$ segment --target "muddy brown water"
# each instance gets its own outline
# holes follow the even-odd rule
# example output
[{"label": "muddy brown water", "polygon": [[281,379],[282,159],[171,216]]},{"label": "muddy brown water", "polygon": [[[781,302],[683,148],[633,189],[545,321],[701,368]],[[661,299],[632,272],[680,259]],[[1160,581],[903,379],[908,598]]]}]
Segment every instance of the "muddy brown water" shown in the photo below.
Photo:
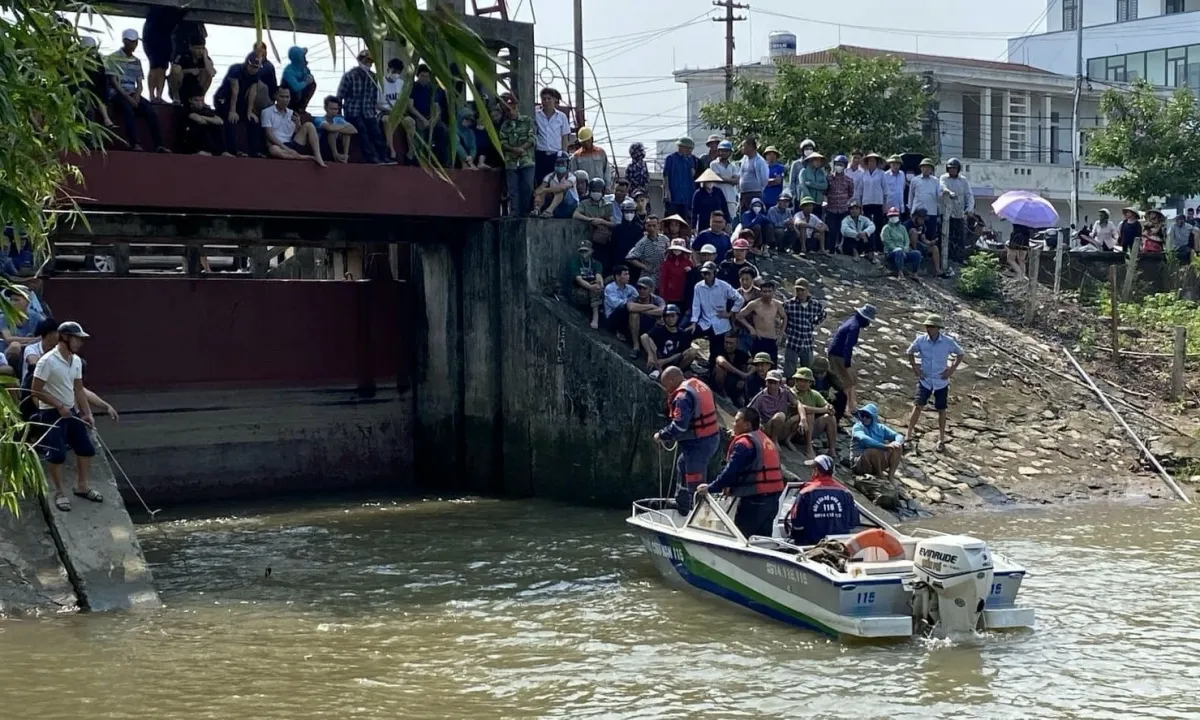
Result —
[{"label": "muddy brown water", "polygon": [[167,523],[165,534],[145,525],[139,529],[168,608],[149,614],[85,615],[0,623],[0,717],[190,720],[597,718],[1200,718],[1199,525],[1195,509],[1165,504],[1085,505],[952,516],[926,522],[932,528],[976,534],[1029,567],[1023,597],[1040,612],[1037,631],[988,635],[957,643],[917,640],[888,644],[841,644],[663,585],[624,526],[622,513],[503,501],[380,503],[357,501],[318,506],[266,507]]}]

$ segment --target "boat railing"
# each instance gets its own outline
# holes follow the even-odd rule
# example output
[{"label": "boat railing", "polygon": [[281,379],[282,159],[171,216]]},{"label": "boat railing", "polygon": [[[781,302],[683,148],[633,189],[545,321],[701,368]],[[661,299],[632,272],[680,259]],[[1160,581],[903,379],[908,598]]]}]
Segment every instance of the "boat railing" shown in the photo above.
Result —
[{"label": "boat railing", "polygon": [[648,499],[637,500],[632,503],[632,513],[631,517],[648,516],[654,523],[667,525],[676,529],[682,529],[686,522],[686,518],[680,515],[673,506],[667,507],[668,500],[661,498],[646,498]]},{"label": "boat railing", "polygon": [[[734,509],[737,499],[733,498],[717,497],[706,493],[695,495],[695,506],[688,518],[685,525],[691,528],[730,537],[744,545],[749,545],[747,538],[743,535],[729,515]],[[728,502],[727,506],[723,507],[721,502]]]}]

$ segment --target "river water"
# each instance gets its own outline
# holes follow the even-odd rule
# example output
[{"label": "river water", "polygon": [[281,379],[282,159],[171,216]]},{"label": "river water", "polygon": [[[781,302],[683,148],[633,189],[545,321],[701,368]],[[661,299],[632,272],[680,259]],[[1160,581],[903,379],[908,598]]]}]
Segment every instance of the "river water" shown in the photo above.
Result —
[{"label": "river water", "polygon": [[319,506],[239,508],[236,514],[180,520],[138,530],[168,608],[149,614],[86,615],[0,623],[0,718],[197,720],[597,718],[1057,718],[1200,717],[1199,525],[1195,511],[1176,505],[1082,505],[1051,510],[993,512],[926,521],[928,528],[977,534],[1030,568],[1022,597],[1040,612],[1037,631],[991,635],[955,644],[917,640],[886,645],[840,644],[663,585],[623,523],[623,513],[493,500],[446,502],[366,502],[359,500]]}]

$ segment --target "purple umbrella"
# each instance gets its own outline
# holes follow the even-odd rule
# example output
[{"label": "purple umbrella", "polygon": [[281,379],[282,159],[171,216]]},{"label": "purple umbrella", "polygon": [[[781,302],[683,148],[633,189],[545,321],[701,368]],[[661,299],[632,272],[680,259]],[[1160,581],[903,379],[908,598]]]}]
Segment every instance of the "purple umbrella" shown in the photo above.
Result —
[{"label": "purple umbrella", "polygon": [[1013,223],[1034,228],[1047,228],[1052,227],[1059,221],[1059,215],[1050,202],[1039,195],[1028,191],[1011,191],[1005,193],[992,203],[992,208],[996,215]]}]

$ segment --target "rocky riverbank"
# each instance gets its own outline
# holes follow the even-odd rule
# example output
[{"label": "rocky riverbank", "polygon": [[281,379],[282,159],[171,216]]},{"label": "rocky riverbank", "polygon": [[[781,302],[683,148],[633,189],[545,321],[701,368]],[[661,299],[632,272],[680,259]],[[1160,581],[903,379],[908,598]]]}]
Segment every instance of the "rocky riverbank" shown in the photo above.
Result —
[{"label": "rocky riverbank", "polygon": [[[789,290],[795,277],[807,277],[815,295],[825,302],[830,314],[816,341],[822,347],[841,320],[867,301],[876,305],[880,317],[863,333],[856,356],[860,381],[859,402],[877,402],[885,422],[903,432],[915,386],[904,350],[922,329],[921,318],[929,312],[941,313],[948,323],[947,332],[958,339],[968,354],[951,384],[948,443],[944,453],[933,452],[937,416],[927,411],[894,486],[865,479],[852,480],[863,493],[902,512],[933,513],[978,506],[1014,503],[1049,504],[1059,501],[1171,495],[1160,479],[1146,468],[1122,429],[1069,365],[1060,348],[1008,324],[1004,318],[984,315],[953,294],[953,282],[891,279],[880,266],[842,257],[777,255],[758,261],[759,269],[781,278],[780,286]],[[1182,417],[1164,419],[1161,405],[1108,384],[1103,389],[1126,407],[1126,419],[1151,446],[1166,447],[1167,442],[1186,458],[1197,444],[1187,436],[1194,422]]]}]

